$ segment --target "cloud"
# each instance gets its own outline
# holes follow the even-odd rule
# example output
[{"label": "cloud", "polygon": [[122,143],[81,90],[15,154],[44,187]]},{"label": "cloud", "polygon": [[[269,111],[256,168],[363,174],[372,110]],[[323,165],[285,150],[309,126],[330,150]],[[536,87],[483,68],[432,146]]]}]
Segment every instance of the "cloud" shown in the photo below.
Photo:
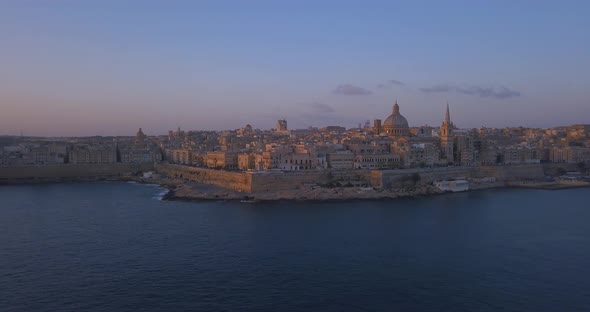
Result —
[{"label": "cloud", "polygon": [[436,85],[436,86],[424,88],[419,88],[420,91],[427,93],[450,92],[456,90],[454,89],[456,88],[444,85]]},{"label": "cloud", "polygon": [[368,90],[361,87],[356,86],[348,84],[341,84],[333,91],[335,94],[348,95],[368,95],[372,93],[372,92]]},{"label": "cloud", "polygon": [[478,96],[484,98],[506,99],[521,96],[520,92],[503,86],[497,87],[484,87],[478,86],[460,87],[445,85],[436,85],[431,87],[420,88],[419,90],[426,93],[453,92],[468,95]]},{"label": "cloud", "polygon": [[316,102],[312,102],[310,103],[306,103],[305,105],[310,107],[316,113],[331,113],[335,112],[335,109],[331,106],[327,104]]},{"label": "cloud", "polygon": [[514,97],[518,97],[522,94],[518,91],[507,88],[503,86],[496,88],[487,88],[474,86],[467,88],[457,88],[456,92],[469,95],[475,95],[486,98],[490,97],[498,99],[504,99]]},{"label": "cloud", "polygon": [[388,80],[384,83],[379,84],[377,85],[377,89],[391,89],[393,85],[401,86],[405,86],[405,83],[401,81],[392,79],[391,79],[389,80]]}]

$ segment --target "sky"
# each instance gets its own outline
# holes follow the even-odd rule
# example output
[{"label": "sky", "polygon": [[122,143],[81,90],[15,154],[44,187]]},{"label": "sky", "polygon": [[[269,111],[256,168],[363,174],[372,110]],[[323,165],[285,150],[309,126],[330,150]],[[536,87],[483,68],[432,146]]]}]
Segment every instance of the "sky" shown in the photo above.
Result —
[{"label": "sky", "polygon": [[147,135],[164,134],[170,129],[203,130],[237,129],[248,124],[260,129],[274,128],[278,119],[286,118],[290,129],[336,125],[351,127],[378,118],[383,120],[390,114],[395,100],[411,126],[441,125],[448,101],[453,121],[459,128],[512,126],[549,127],[590,122],[590,1],[336,1],[324,0],[274,1],[249,1],[103,0],[99,1],[57,0],[2,0],[0,4],[0,135],[18,134],[51,136],[132,135],[141,127]]}]

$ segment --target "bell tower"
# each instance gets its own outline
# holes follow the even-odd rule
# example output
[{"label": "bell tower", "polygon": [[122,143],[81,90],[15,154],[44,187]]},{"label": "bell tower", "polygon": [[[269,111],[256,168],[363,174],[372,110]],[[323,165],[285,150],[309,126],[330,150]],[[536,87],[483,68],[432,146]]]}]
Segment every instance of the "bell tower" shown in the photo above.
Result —
[{"label": "bell tower", "polygon": [[454,146],[454,132],[453,134],[454,125],[451,121],[450,116],[449,105],[447,101],[446,113],[445,118],[440,128],[441,147],[442,151],[442,156],[447,159],[448,162],[454,162],[454,152],[453,154]]}]

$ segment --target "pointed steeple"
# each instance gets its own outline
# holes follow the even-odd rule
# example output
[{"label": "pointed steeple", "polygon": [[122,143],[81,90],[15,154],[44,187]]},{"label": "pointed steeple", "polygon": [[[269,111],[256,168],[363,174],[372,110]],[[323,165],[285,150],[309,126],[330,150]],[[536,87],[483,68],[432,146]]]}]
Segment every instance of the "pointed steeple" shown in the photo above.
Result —
[{"label": "pointed steeple", "polygon": [[398,114],[399,112],[399,106],[397,102],[397,100],[396,98],[393,108],[393,114]]},{"label": "pointed steeple", "polygon": [[451,123],[450,118],[450,114],[448,100],[447,102],[446,113],[445,118],[445,122],[446,124],[450,124]]}]

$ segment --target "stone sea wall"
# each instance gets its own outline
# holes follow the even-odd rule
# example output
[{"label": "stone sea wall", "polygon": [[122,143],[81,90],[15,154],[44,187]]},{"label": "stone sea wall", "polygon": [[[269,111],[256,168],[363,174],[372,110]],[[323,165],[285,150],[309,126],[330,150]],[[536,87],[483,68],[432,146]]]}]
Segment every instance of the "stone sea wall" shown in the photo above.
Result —
[{"label": "stone sea wall", "polygon": [[370,171],[364,170],[331,170],[299,172],[240,172],[224,171],[186,166],[167,164],[160,164],[155,167],[157,172],[171,177],[187,179],[193,181],[201,183],[209,184],[233,190],[239,190],[245,192],[258,192],[288,190],[294,189],[308,183],[318,184],[337,183],[344,184],[351,183],[355,185],[371,185]]},{"label": "stone sea wall", "polygon": [[56,165],[32,166],[0,167],[0,181],[11,181],[45,179],[49,180],[53,179],[74,178],[86,178],[122,175],[137,172],[148,171],[153,170],[154,164],[128,164],[116,163],[114,164],[70,164]]},{"label": "stone sea wall", "polygon": [[362,185],[378,188],[392,188],[401,186],[408,183],[416,183],[429,184],[434,181],[455,178],[474,179],[488,177],[494,177],[499,183],[522,180],[536,180],[541,179],[545,176],[543,166],[539,164],[495,166],[471,167],[454,167],[411,169],[374,171],[366,170],[332,170],[297,172],[234,172],[167,164],[160,164],[155,167],[157,171],[172,177],[182,178],[201,183],[210,184],[228,189],[246,192],[260,192],[290,190],[299,188],[305,184]]},{"label": "stone sea wall", "polygon": [[476,167],[478,168],[474,172],[474,178],[489,177],[495,177],[499,181],[507,182],[521,180],[535,180],[544,179],[545,173],[542,164],[521,164],[519,165],[488,166]]},{"label": "stone sea wall", "polygon": [[371,172],[367,170],[324,170],[320,171],[295,172],[251,173],[252,177],[252,192],[259,192],[278,190],[288,190],[300,187],[304,184],[317,184],[322,185],[331,183],[341,185],[351,184],[354,185],[371,185]]},{"label": "stone sea wall", "polygon": [[164,174],[170,177],[181,178],[200,183],[209,184],[228,189],[248,192],[252,192],[252,178],[251,174],[240,172],[234,172],[217,170],[170,164],[159,164],[155,166],[155,170],[159,173]]},{"label": "stone sea wall", "polygon": [[421,183],[432,183],[432,181],[455,178],[471,178],[475,169],[471,167],[443,167],[439,168],[423,168],[394,170],[372,171],[372,186],[379,188],[389,188],[397,186],[411,180],[415,180]]}]

